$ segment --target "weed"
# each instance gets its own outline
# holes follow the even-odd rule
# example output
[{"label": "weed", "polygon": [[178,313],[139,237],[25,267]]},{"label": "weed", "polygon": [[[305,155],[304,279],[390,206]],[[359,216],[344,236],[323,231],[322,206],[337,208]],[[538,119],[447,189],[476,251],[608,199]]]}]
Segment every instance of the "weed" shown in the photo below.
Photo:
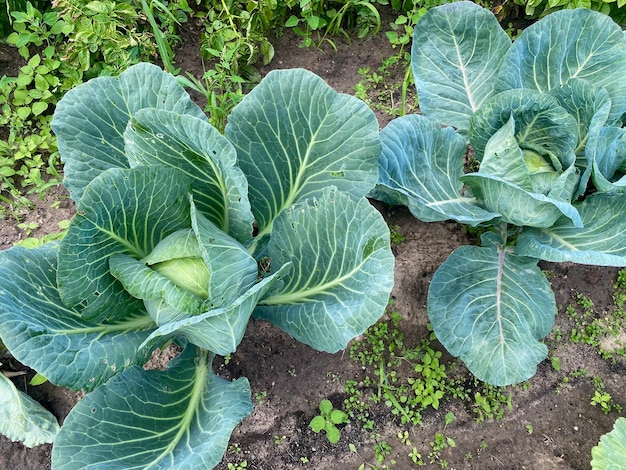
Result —
[{"label": "weed", "polygon": [[[392,447],[384,440],[377,443],[374,448],[375,454],[376,459],[379,464],[385,463],[386,458],[391,455]],[[391,463],[392,465],[396,463],[392,459]]]},{"label": "weed", "polygon": [[412,462],[418,466],[423,466],[427,464],[423,461],[422,456],[418,451],[416,447],[413,447],[411,451],[408,455]]},{"label": "weed", "polygon": [[[377,70],[373,72],[367,67],[359,69],[358,73],[362,78],[355,86],[355,95],[373,108],[393,117],[401,116],[417,108],[417,97],[408,98],[409,87],[413,84],[411,70],[408,64],[409,58],[401,54],[396,54],[385,59]],[[404,77],[401,82],[394,79],[399,73]]]},{"label": "weed", "polygon": [[157,51],[152,33],[145,25],[141,11],[131,2],[119,2],[111,0],[104,0],[96,2],[86,2],[82,0],[53,0],[53,6],[60,12],[60,16],[73,26],[72,40],[64,51],[66,60],[79,70],[86,73],[87,78],[104,74],[116,74],[143,59],[154,58]]},{"label": "weed", "polygon": [[614,410],[621,414],[622,410],[622,406],[614,402],[611,395],[605,390],[605,385],[600,377],[593,377],[592,380],[595,388],[594,395],[591,400],[591,405],[595,406],[599,406],[602,410],[604,414],[608,414]]},{"label": "weed", "polygon": [[243,470],[248,468],[248,464],[246,460],[243,461],[238,463],[228,463],[227,466],[228,470]]},{"label": "weed", "polygon": [[42,237],[28,237],[24,239],[18,241],[13,244],[27,248],[35,248],[41,246],[46,243],[53,241],[61,240],[64,236],[69,226],[70,222],[69,220],[62,220],[57,223],[58,227],[60,228],[60,232],[55,232],[43,235]]},{"label": "weed", "polygon": [[512,408],[512,394],[509,392],[506,396],[504,393],[505,387],[498,387],[487,384],[483,384],[482,393],[479,391],[474,394],[474,404],[472,407],[477,416],[476,421],[481,422],[487,419],[493,419],[500,420],[504,416],[505,408],[511,410]]},{"label": "weed", "polygon": [[[9,196],[1,196],[1,200],[14,209],[3,208],[2,212],[18,213],[20,208],[30,206],[23,194],[24,188],[42,195],[49,187],[59,184],[61,178],[56,168],[59,161],[56,140],[50,129],[52,112],[60,97],[85,79],[105,74],[116,74],[136,62],[154,59],[156,51],[152,34],[147,29],[140,11],[136,9],[133,2],[69,0],[55,0],[51,2],[34,1],[12,0],[6,5],[10,9],[11,31],[6,40],[8,44],[15,46],[26,63],[20,69],[18,77],[0,77],[0,126],[5,127],[7,137],[0,141],[0,190]],[[171,1],[167,9],[159,0],[152,0],[149,7],[170,32],[168,39],[172,39],[171,17],[186,9],[186,0]],[[153,15],[150,20],[157,26]]]},{"label": "weed", "polygon": [[34,230],[38,229],[41,226],[36,222],[21,222],[23,223],[18,223],[18,228],[24,232],[27,236],[31,234]]},{"label": "weed", "polygon": [[286,437],[285,435],[279,436],[281,435],[274,435],[273,437],[274,443],[275,445],[279,445],[283,443],[286,439]]},{"label": "weed", "polygon": [[384,3],[378,0],[348,0],[327,2],[322,0],[302,0],[298,2],[293,1],[287,3],[291,7],[298,5],[300,10],[295,12],[285,21],[285,26],[292,29],[296,34],[303,38],[302,45],[306,47],[320,47],[323,42],[328,42],[335,49],[335,43],[329,38],[341,34],[349,38],[347,31],[357,29],[357,37],[362,38],[370,34],[377,34],[381,27],[381,17],[374,3]]},{"label": "weed", "polygon": [[349,422],[347,414],[343,411],[334,409],[332,403],[326,399],[321,401],[319,406],[320,414],[313,418],[309,425],[314,432],[317,433],[324,431],[329,442],[335,444],[339,442],[340,438],[340,432],[337,425]]},{"label": "weed", "polygon": [[404,445],[410,446],[411,444],[408,431],[405,430],[397,433],[397,436],[401,443],[406,444]]},{"label": "weed", "polygon": [[[430,347],[435,336],[422,339],[418,346],[411,348],[405,346],[403,334],[399,331],[400,315],[391,311],[388,321],[375,324],[365,332],[363,341],[354,343],[350,349],[350,357],[361,364],[366,374],[361,383],[350,379],[346,383],[346,392],[348,396],[344,402],[347,412],[351,419],[367,429],[372,429],[374,424],[370,417],[370,411],[373,404],[382,403],[391,409],[392,415],[396,416],[401,424],[420,425],[422,420],[421,412],[428,408],[439,409],[443,400],[454,398],[470,403],[478,422],[488,419],[502,419],[506,409],[512,409],[512,393],[505,388],[484,384],[475,379],[472,386],[468,387],[461,382],[448,377],[445,364],[441,362],[442,353]],[[369,388],[374,390],[370,395],[364,394]],[[452,420],[454,415],[447,415]]]},{"label": "weed", "polygon": [[441,460],[441,452],[449,447],[453,448],[456,447],[456,443],[451,437],[447,436],[442,432],[437,432],[434,437],[433,441],[429,443],[431,450],[428,455],[431,464],[438,462],[442,468],[446,468],[448,464],[445,460]]},{"label": "weed", "polygon": [[255,392],[255,399],[258,405],[261,406],[262,406],[267,396],[267,391],[259,391]]},{"label": "weed", "polygon": [[399,225],[394,225],[389,227],[390,229],[390,234],[391,242],[396,245],[397,245],[401,243],[406,240],[405,239],[404,235],[401,233],[401,229]]},{"label": "weed", "polygon": [[613,292],[614,305],[609,311],[601,312],[596,312],[596,308],[592,300],[581,293],[577,293],[574,297],[574,303],[567,306],[565,312],[573,324],[569,337],[571,342],[586,344],[596,348],[599,354],[606,360],[615,361],[616,356],[626,356],[626,343],[623,338],[624,331],[626,331],[626,313],[622,307],[626,298],[626,290],[624,286],[624,274],[621,270],[615,283]]}]

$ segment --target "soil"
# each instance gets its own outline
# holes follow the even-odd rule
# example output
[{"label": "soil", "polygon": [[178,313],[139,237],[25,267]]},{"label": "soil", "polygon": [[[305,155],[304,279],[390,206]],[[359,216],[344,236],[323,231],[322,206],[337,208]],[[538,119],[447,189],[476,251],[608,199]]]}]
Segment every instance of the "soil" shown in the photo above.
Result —
[{"label": "soil", "polygon": [[[346,379],[363,380],[364,368],[349,357],[348,349],[336,354],[321,353],[301,344],[266,322],[252,320],[242,343],[228,363],[218,362],[215,371],[227,378],[248,377],[256,405],[253,412],[233,431],[230,447],[218,469],[239,468],[244,460],[250,470],[274,470],[307,468],[321,470],[348,469],[383,467],[376,462],[375,446],[384,440],[392,448],[384,463],[397,470],[416,468],[409,455],[414,446],[427,463],[426,468],[444,467],[460,469],[590,469],[591,450],[602,435],[610,431],[618,414],[614,411],[608,414],[590,403],[596,389],[592,378],[601,377],[614,402],[626,406],[625,362],[610,363],[599,356],[596,349],[564,340],[558,341],[554,332],[546,340],[552,356],[560,358],[560,370],[556,370],[549,359],[539,365],[537,374],[523,385],[505,389],[511,396],[511,409],[506,409],[502,418],[478,422],[471,404],[454,399],[442,403],[438,410],[424,411],[422,426],[403,426],[383,403],[371,409],[375,421],[374,430],[364,430],[355,422],[341,427],[341,441],[332,446],[323,434],[315,434],[308,426],[322,399],[330,399],[336,408],[343,408]],[[455,222],[423,223],[414,218],[406,208],[392,208],[374,202],[387,221],[405,238],[393,246],[396,260],[393,310],[402,316],[401,328],[407,346],[417,345],[428,335],[425,305],[429,282],[435,270],[456,247],[477,241]],[[327,43],[318,48],[301,49],[299,38],[287,32],[275,41],[275,57],[270,66],[259,69],[263,75],[273,68],[303,67],[316,72],[338,91],[353,94],[360,77],[358,70],[364,66],[376,71],[384,59],[395,53],[384,36],[362,39],[336,39],[336,51]],[[564,312],[578,292],[593,300],[597,316],[611,310],[613,286],[617,276],[617,269],[567,264],[540,264],[549,274],[559,308],[555,326],[567,336],[573,325]],[[21,215],[24,222],[37,222],[38,228],[28,235],[39,236],[59,230],[57,222],[72,218],[75,207],[62,188],[56,188],[43,199],[31,197],[35,208]],[[29,449],[0,436],[0,469],[43,470],[50,468],[51,445]],[[61,423],[79,395],[47,384],[37,387],[27,386],[28,374],[15,382],[52,411]],[[178,66],[194,74],[202,73],[197,44],[199,27],[189,24],[177,55]],[[16,241],[27,236],[14,219],[4,219],[0,226],[0,249],[7,249]],[[439,457],[429,464],[430,442],[445,429],[445,436],[454,439],[456,446],[443,449]],[[408,431],[410,447],[398,438],[398,432]],[[19,369],[19,364],[5,359],[3,368]],[[455,373],[469,379],[469,373],[459,364]],[[381,127],[390,120],[390,116],[378,112]],[[445,426],[446,413],[454,413],[455,421]],[[435,340],[432,345],[444,352],[446,360],[452,360]]]}]

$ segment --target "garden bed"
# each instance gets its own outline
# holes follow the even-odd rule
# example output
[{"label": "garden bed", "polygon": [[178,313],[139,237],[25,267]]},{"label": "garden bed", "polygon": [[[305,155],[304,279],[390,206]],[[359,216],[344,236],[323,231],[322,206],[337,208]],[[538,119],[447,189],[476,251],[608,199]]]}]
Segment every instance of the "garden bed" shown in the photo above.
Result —
[{"label": "garden bed", "polygon": [[[422,412],[422,424],[403,424],[383,399],[379,404],[371,400],[381,389],[374,384],[369,386],[366,378],[375,372],[350,356],[350,348],[336,354],[320,353],[298,342],[265,321],[251,321],[242,343],[228,361],[217,361],[216,371],[225,378],[248,377],[256,408],[233,432],[221,469],[244,468],[263,470],[306,468],[318,469],[385,468],[410,469],[422,460],[427,468],[488,469],[590,469],[591,450],[618,418],[617,406],[626,402],[624,357],[615,355],[613,360],[602,359],[596,347],[570,341],[572,328],[580,328],[582,323],[609,316],[616,308],[612,298],[618,270],[580,265],[541,263],[555,291],[559,313],[553,333],[546,339],[551,356],[539,365],[538,374],[524,384],[504,389],[481,389],[460,362],[454,362],[434,339],[429,345],[442,352],[448,376],[455,378],[467,397],[444,398],[436,410],[430,407]],[[458,245],[477,243],[472,234],[454,222],[421,223],[404,208],[393,208],[375,202],[394,233],[395,281],[389,312],[397,312],[402,320],[397,325],[406,349],[417,348],[428,335],[425,305],[429,281],[437,268]],[[337,51],[325,43],[319,49],[299,47],[300,38],[289,32],[275,42],[276,55],[270,66],[261,69],[262,75],[274,68],[304,67],[323,77],[336,91],[354,94],[363,66],[374,70],[394,52],[384,35],[350,41],[336,40]],[[341,439],[337,445],[330,444],[323,433],[315,435],[309,425],[323,399],[329,399],[338,410],[349,408],[345,401],[356,394],[346,391],[347,380],[355,381],[361,399],[368,404],[368,410],[354,411],[357,416],[345,425],[340,425]],[[33,199],[35,208],[24,216],[20,223],[32,222],[29,237],[59,231],[58,222],[72,217],[73,205],[61,189],[51,191],[44,200]],[[31,449],[0,436],[0,468],[43,470],[49,468],[51,446],[41,446]],[[47,384],[27,390],[62,421],[77,396]],[[177,57],[178,65],[191,72],[199,71],[193,31],[183,36],[183,46]],[[5,249],[27,234],[14,220],[5,219],[0,230],[0,248]],[[591,400],[599,393],[611,395],[607,413]],[[381,127],[390,120],[389,114],[377,113]],[[360,419],[366,412],[373,424],[364,428]],[[384,316],[390,331],[395,327],[389,315]],[[607,337],[603,348],[610,351],[612,338]],[[368,336],[353,340],[367,344]],[[399,99],[390,91],[389,100]]]}]

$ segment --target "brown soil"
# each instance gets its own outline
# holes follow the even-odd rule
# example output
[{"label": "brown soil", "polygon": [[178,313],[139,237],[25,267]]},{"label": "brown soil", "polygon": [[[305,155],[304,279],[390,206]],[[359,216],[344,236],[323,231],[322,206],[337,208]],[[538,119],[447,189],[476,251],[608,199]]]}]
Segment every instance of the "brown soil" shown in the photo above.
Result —
[{"label": "brown soil", "polygon": [[[555,323],[566,339],[558,342],[553,333],[547,340],[552,356],[562,360],[559,372],[547,360],[540,364],[537,375],[524,385],[510,388],[512,408],[500,420],[488,419],[479,423],[470,404],[453,399],[442,404],[439,409],[424,412],[422,426],[402,426],[382,403],[371,411],[376,420],[374,430],[363,430],[354,422],[343,427],[340,443],[331,446],[323,434],[315,434],[308,426],[321,400],[328,397],[338,409],[343,407],[346,379],[363,379],[364,369],[349,357],[348,350],[335,354],[321,353],[301,344],[268,323],[252,321],[240,347],[227,364],[216,364],[217,371],[226,378],[248,377],[256,405],[253,413],[236,428],[231,438],[231,445],[219,469],[224,470],[246,460],[248,469],[267,470],[306,468],[321,470],[356,469],[366,461],[365,468],[383,467],[376,462],[374,446],[385,440],[392,448],[384,464],[400,470],[417,467],[408,456],[414,446],[427,463],[426,468],[440,468],[446,460],[449,469],[588,469],[592,447],[596,445],[601,435],[609,431],[618,415],[615,411],[607,415],[590,403],[594,393],[593,377],[601,377],[615,403],[626,405],[625,362],[612,364],[602,359],[592,347],[570,343],[567,338],[573,324],[563,313],[575,293],[583,293],[594,301],[596,315],[603,315],[612,305],[612,289],[617,273],[616,269],[564,264],[554,265],[546,263],[541,266],[550,273],[560,312]],[[427,334],[425,304],[429,282],[435,270],[457,246],[475,242],[458,224],[447,222],[426,224],[417,220],[404,208],[391,208],[376,203],[391,227],[396,225],[405,240],[394,246],[396,265],[393,309],[402,316],[401,328],[407,346],[417,345]],[[352,93],[360,77],[357,71],[363,66],[375,71],[384,59],[394,53],[384,36],[348,42],[337,40],[337,52],[326,44],[319,49],[301,49],[298,38],[288,33],[275,41],[276,56],[270,66],[260,70],[264,75],[271,68],[302,67],[314,71],[340,92]],[[23,215],[23,220],[37,222],[40,227],[30,235],[37,236],[58,231],[57,221],[72,218],[74,207],[62,189],[57,189],[44,200],[33,198],[35,209]],[[49,469],[51,445],[29,449],[0,436],[0,469],[25,470]],[[41,387],[25,387],[62,421],[76,399],[74,394],[47,384]],[[190,24],[177,58],[183,69],[198,74],[202,69],[195,41],[198,30]],[[444,449],[438,459],[430,465],[427,457],[436,433],[444,431],[444,415],[453,412],[456,419],[445,428],[445,435],[454,439],[457,447]],[[15,241],[26,236],[14,220],[4,219],[0,226],[0,249],[8,248]],[[410,447],[397,438],[400,431],[408,431],[411,443]],[[379,113],[381,127],[391,118]],[[461,365],[455,374],[470,377]],[[582,370],[587,372],[574,379],[570,373]],[[355,445],[357,453],[350,451],[349,444]],[[62,201],[51,209],[54,200]]]}]

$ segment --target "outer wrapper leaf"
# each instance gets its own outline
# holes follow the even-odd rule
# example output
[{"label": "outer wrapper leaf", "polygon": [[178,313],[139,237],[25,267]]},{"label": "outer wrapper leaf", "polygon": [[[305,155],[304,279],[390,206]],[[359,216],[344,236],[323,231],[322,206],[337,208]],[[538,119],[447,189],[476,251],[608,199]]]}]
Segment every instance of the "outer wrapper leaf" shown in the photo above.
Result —
[{"label": "outer wrapper leaf", "polygon": [[441,123],[453,126],[466,133],[469,128],[469,120],[472,114],[484,104],[494,93],[495,78],[502,58],[511,45],[510,39],[491,12],[471,2],[455,2],[429,10],[416,25],[414,30],[411,60],[422,113]]},{"label": "outer wrapper leaf", "polygon": [[537,364],[547,356],[547,347],[539,341],[551,331],[556,311],[556,303],[550,285],[536,264],[536,260],[517,256],[498,246],[463,246],[454,251],[434,274],[428,293],[427,311],[435,333],[440,341],[453,356],[460,357],[474,375],[485,382],[500,386],[522,382],[535,374]]},{"label": "outer wrapper leaf", "polygon": [[180,229],[190,227],[190,205],[189,201],[190,181],[175,169],[154,166],[129,169],[112,169],[100,175],[86,189],[78,207],[78,211],[61,243],[59,251],[58,283],[61,296],[65,304],[81,309],[84,318],[96,321],[106,321],[124,318],[138,310],[143,310],[142,302],[130,296],[109,272],[109,257],[117,253],[124,254],[140,259],[145,258],[164,237]]},{"label": "outer wrapper leaf", "polygon": [[533,90],[509,90],[496,95],[471,117],[470,140],[477,159],[482,160],[487,144],[494,134],[506,124],[512,117],[515,122],[515,138],[519,145],[527,149],[534,149],[542,154],[551,153],[559,160],[563,168],[571,166],[575,159],[575,150],[578,143],[578,121],[563,108],[553,96],[539,93]]},{"label": "outer wrapper leaf", "polygon": [[[183,288],[178,286],[169,279],[132,257],[127,255],[118,253],[113,255],[109,258],[111,273],[133,297],[147,301],[162,301],[178,311],[177,317],[198,314],[204,311],[206,300]],[[154,322],[158,325],[174,320],[168,317],[165,319],[159,316],[153,316]]]},{"label": "outer wrapper leaf", "polygon": [[[245,332],[249,319],[255,307],[259,301],[273,285],[289,269],[287,264],[274,274],[263,279],[241,295],[231,303],[223,307],[214,309],[202,314],[175,319],[163,324],[147,339],[145,344],[149,344],[155,338],[183,336],[192,343],[198,346],[224,356],[234,352],[241,341]],[[167,309],[168,305],[160,305],[156,308]],[[164,315],[175,316],[170,312],[166,311]]]},{"label": "outer wrapper leaf", "polygon": [[408,206],[414,216],[419,219],[427,222],[451,219],[474,226],[498,218],[498,213],[489,212],[478,205],[475,199],[463,194],[463,184],[459,179],[463,174],[464,157],[466,152],[466,139],[449,128],[442,128],[435,120],[418,115],[410,115],[392,120],[381,132],[382,151],[379,163],[379,184],[373,196],[389,203],[399,203]]},{"label": "outer wrapper leaf", "polygon": [[16,389],[10,379],[0,372],[0,433],[14,441],[22,441],[26,447],[33,447],[47,443],[52,443],[60,428],[55,417],[40,404],[25,394]]},{"label": "outer wrapper leaf", "polygon": [[205,117],[199,118],[189,115],[182,115],[174,111],[154,109],[145,109],[137,112],[129,124],[124,134],[126,150],[131,166],[148,165],[162,165],[176,168],[192,179],[194,200],[198,210],[221,229],[243,243],[249,241],[252,235],[253,218],[248,197],[248,184],[242,171],[238,168],[236,151],[229,141],[207,122]]},{"label": "outer wrapper leaf", "polygon": [[54,468],[60,470],[81,470],[87,468],[150,469],[209,469],[217,465],[225,452],[232,429],[253,409],[248,381],[244,378],[229,382],[214,375],[211,369],[211,359],[200,353],[196,358],[195,347],[191,345],[163,371],[146,371],[139,367],[134,367],[117,376],[102,387],[88,395],[75,406],[67,417],[53,449],[52,462]]},{"label": "outer wrapper leaf", "polygon": [[472,117],[471,141],[479,147],[481,163],[479,171],[462,176],[460,180],[469,186],[482,205],[493,212],[500,213],[503,221],[520,226],[549,227],[564,214],[577,226],[581,226],[580,216],[570,202],[579,187],[579,178],[575,163],[575,153],[577,122],[550,96],[545,96],[529,90],[512,90],[498,95]]},{"label": "outer wrapper leaf", "polygon": [[64,184],[75,202],[79,201],[85,188],[95,177],[110,168],[129,168],[129,163],[125,154],[123,134],[129,120],[139,109],[151,107],[165,109],[182,114],[187,114],[206,120],[206,117],[200,108],[192,102],[188,94],[178,83],[174,76],[165,72],[155,65],[144,63],[131,66],[118,77],[100,77],[90,80],[66,93],[56,107],[52,124],[52,128],[57,136],[59,149],[64,165]]},{"label": "outer wrapper leaf", "polygon": [[284,208],[312,196],[319,196],[322,190],[330,185],[357,197],[366,195],[375,185],[377,177],[377,163],[380,152],[379,127],[374,113],[362,102],[354,97],[336,92],[319,77],[303,69],[271,71],[232,111],[225,130],[227,137],[236,147],[240,165],[250,184],[249,195],[252,208],[259,230],[259,237],[271,233],[273,221]]},{"label": "outer wrapper leaf", "polygon": [[[551,89],[550,94],[556,98],[560,105],[573,117],[578,121],[578,143],[576,147],[576,155],[584,155],[584,148],[590,133],[592,133],[598,130],[607,123],[611,107],[611,101],[606,89],[597,87],[587,80],[583,79],[574,78],[569,80],[566,84]],[[587,166],[582,161],[580,166]]]},{"label": "outer wrapper leaf", "polygon": [[197,211],[196,206],[192,203],[191,212],[193,229],[197,237],[203,258],[211,274],[211,281],[209,287],[209,299],[211,307],[222,307],[238,298],[257,281],[258,269],[257,262],[238,241],[223,232],[209,220]]},{"label": "outer wrapper leaf", "polygon": [[384,313],[392,287],[394,258],[390,250],[388,228],[379,213],[363,197],[357,200],[330,187],[318,198],[311,198],[287,209],[276,219],[274,232],[268,247],[271,264],[280,266],[291,263],[291,270],[284,278],[284,285],[261,301],[255,312],[255,317],[268,320],[301,341],[321,351],[335,352],[346,347],[347,343],[376,321]]},{"label": "outer wrapper leaf", "polygon": [[598,132],[591,135],[586,150],[587,159],[591,162],[591,177],[594,185],[597,190],[603,192],[626,192],[626,179],[623,175],[626,158],[626,129],[609,126],[605,126],[598,130]]},{"label": "outer wrapper leaf", "polygon": [[518,237],[516,250],[520,255],[529,256],[555,262],[573,262],[585,264],[608,266],[626,266],[626,219],[624,215],[626,211],[626,195],[620,193],[608,194],[599,193],[586,198],[582,203],[576,205],[582,219],[583,227],[574,227],[565,217],[551,227],[542,229],[532,229],[526,230]]},{"label": "outer wrapper leaf", "polygon": [[626,460],[626,418],[622,417],[618,417],[615,423],[612,431],[602,436],[598,445],[592,449],[592,455],[591,466],[593,470],[618,470],[624,467],[624,463]]},{"label": "outer wrapper leaf", "polygon": [[[582,222],[576,208],[567,201],[561,198],[551,197],[551,192],[547,195],[530,192],[499,177],[478,173],[466,174],[460,179],[470,187],[476,196],[485,206],[493,211],[500,213],[503,221],[519,226],[542,227],[550,227],[564,214],[576,227],[582,227]],[[558,194],[560,187],[567,188],[564,192],[571,194],[577,186],[578,178],[575,168],[572,166],[560,176],[553,191]]]},{"label": "outer wrapper leaf", "polygon": [[144,363],[150,353],[149,349],[139,348],[155,325],[145,312],[143,317],[131,317],[116,324],[104,324],[84,320],[78,310],[65,306],[60,298],[56,283],[57,245],[46,245],[32,250],[15,247],[0,253],[0,336],[13,355],[21,362],[42,374],[55,384],[77,390],[90,390],[105,382],[112,376],[130,366]]},{"label": "outer wrapper leaf", "polygon": [[626,45],[622,30],[610,17],[595,11],[581,8],[556,11],[524,30],[514,43],[502,61],[498,76],[497,88],[501,90],[515,88],[525,88],[538,90],[545,93],[567,83],[574,78],[586,79],[594,85],[606,89],[611,100],[611,108],[608,121],[613,122],[621,117],[626,110]]},{"label": "outer wrapper leaf", "polygon": [[567,84],[551,89],[550,94],[556,98],[561,106],[578,121],[578,143],[575,150],[577,167],[581,169],[582,175],[576,197],[585,193],[590,178],[595,157],[599,153],[603,153],[606,148],[602,145],[606,139],[599,139],[600,134],[604,134],[603,127],[607,123],[611,106],[611,102],[607,91],[603,88],[599,88],[593,85],[589,81],[582,79],[571,79]]}]

